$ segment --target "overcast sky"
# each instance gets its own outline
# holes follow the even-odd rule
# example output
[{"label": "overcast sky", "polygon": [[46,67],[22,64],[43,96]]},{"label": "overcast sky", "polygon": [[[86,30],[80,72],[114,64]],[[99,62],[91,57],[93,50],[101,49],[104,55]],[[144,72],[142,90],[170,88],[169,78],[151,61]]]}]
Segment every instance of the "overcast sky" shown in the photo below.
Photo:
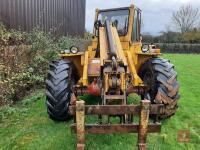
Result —
[{"label": "overcast sky", "polygon": [[134,4],[142,10],[142,18],[144,26],[143,27],[143,31],[141,32],[147,32],[152,34],[155,35],[159,34],[160,31],[163,31],[167,29],[169,25],[170,25],[172,12],[176,10],[181,6],[189,3],[195,7],[200,7],[200,0],[87,0],[86,9],[86,28],[88,31],[92,31],[95,13],[95,9],[97,8],[101,9],[110,8],[121,7],[128,6],[134,2]]}]

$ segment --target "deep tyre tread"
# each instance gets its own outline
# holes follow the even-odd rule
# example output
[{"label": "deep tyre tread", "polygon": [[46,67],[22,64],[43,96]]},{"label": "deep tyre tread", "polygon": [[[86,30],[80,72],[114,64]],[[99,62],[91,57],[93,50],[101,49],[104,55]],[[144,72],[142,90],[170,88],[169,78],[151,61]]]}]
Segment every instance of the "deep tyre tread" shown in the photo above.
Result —
[{"label": "deep tyre tread", "polygon": [[52,119],[54,120],[61,121],[65,121],[70,119],[71,117],[68,113],[68,109],[70,104],[71,92],[71,83],[69,82],[73,79],[70,79],[72,70],[71,63],[70,61],[66,60],[61,60],[57,61],[54,61],[53,64],[50,65],[50,69],[48,72],[48,73],[46,81],[46,100],[47,112]]},{"label": "deep tyre tread", "polygon": [[[170,61],[166,59],[160,58],[153,58],[149,60],[145,62],[145,63],[142,67],[139,74],[140,76],[143,80],[149,87],[148,91],[148,95],[143,95],[142,98],[146,98],[150,99],[152,104],[153,103],[164,104],[164,114],[158,117],[163,119],[166,118],[170,117],[175,114],[176,111],[178,107],[177,103],[180,96],[179,95],[179,84],[177,81],[177,74],[175,70],[174,69],[174,65],[170,63]],[[150,79],[149,81],[148,79],[148,75]]]}]

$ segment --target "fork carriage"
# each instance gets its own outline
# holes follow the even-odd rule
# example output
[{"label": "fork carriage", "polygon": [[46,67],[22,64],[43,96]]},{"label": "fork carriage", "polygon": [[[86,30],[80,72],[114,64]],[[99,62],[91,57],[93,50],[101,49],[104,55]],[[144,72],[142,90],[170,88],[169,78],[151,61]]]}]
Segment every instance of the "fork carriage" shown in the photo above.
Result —
[{"label": "fork carriage", "polygon": [[[101,134],[124,133],[138,133],[138,140],[137,145],[139,150],[147,150],[146,142],[148,133],[156,133],[161,132],[161,124],[154,120],[154,123],[149,123],[149,115],[161,115],[163,112],[163,105],[161,104],[153,104],[148,100],[142,100],[140,104],[141,105],[85,105],[85,102],[81,100],[76,102],[76,105],[72,106],[69,107],[69,110],[70,114],[75,116],[74,124],[71,125],[71,130],[77,134],[77,150],[84,150],[85,148],[85,134]],[[125,119],[120,119],[120,123],[118,124],[111,124],[108,119],[108,123],[102,123],[101,119],[102,115],[107,117],[112,116],[120,116]],[[100,122],[97,124],[86,124],[85,122],[85,118],[89,115],[96,115],[101,116],[100,118]],[[134,123],[132,117],[129,116],[139,116],[139,123]]]}]

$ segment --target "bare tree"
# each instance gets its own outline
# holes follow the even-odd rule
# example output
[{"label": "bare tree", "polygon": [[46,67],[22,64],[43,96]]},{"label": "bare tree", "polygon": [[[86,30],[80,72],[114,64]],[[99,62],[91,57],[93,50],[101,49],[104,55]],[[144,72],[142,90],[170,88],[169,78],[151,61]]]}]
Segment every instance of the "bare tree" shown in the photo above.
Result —
[{"label": "bare tree", "polygon": [[172,17],[172,21],[175,26],[183,33],[190,31],[196,27],[198,25],[200,16],[200,12],[198,8],[194,8],[189,4],[190,5],[185,5],[181,7],[180,7],[178,11],[173,13]]}]

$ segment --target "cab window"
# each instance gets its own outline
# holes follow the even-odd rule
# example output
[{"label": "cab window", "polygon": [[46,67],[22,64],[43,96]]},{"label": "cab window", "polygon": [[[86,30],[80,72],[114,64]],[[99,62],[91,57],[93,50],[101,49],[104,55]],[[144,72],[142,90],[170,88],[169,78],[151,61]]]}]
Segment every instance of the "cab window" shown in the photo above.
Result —
[{"label": "cab window", "polygon": [[132,34],[132,41],[133,43],[138,42],[140,42],[140,35],[141,21],[141,11],[137,9],[136,8],[134,15],[134,20]]},{"label": "cab window", "polygon": [[114,23],[116,23],[116,25],[119,36],[124,36],[126,35],[128,31],[129,17],[129,9],[124,9],[120,10],[121,9],[117,10],[103,11],[102,11],[99,13],[98,20],[100,20],[102,25],[103,24],[105,23],[105,20],[109,20]]}]

